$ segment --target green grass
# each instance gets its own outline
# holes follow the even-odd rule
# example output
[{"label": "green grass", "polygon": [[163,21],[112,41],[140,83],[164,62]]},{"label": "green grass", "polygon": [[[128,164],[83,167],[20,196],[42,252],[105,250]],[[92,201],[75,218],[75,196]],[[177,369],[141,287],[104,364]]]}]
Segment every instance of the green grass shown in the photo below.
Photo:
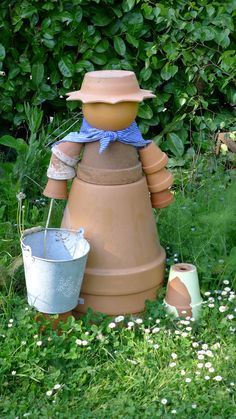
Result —
[{"label": "green grass", "polygon": [[[16,224],[17,199],[2,202],[9,208],[9,217],[4,210],[1,225],[0,302],[0,418],[72,418],[170,418],[174,416],[181,418],[236,418],[235,395],[236,382],[235,371],[235,317],[236,229],[235,195],[236,191],[235,171],[228,168],[225,161],[204,157],[185,168],[175,170],[176,187],[176,200],[173,205],[160,211],[155,211],[160,239],[167,252],[167,266],[180,261],[193,263],[197,266],[201,289],[204,299],[202,314],[199,322],[189,320],[182,322],[167,317],[162,305],[165,287],[161,290],[157,301],[146,303],[146,311],[139,323],[136,318],[112,319],[102,315],[96,315],[89,311],[83,319],[76,321],[71,317],[66,324],[61,325],[62,333],[58,336],[52,329],[50,323],[45,322],[43,334],[40,324],[35,321],[35,311],[27,306],[23,271],[19,258],[20,250]],[[47,217],[48,205],[41,200],[32,199],[33,191],[30,198],[25,200],[25,226],[44,225]],[[59,225],[62,209],[59,203],[54,209],[52,225]],[[131,320],[134,324],[129,326]]]}]

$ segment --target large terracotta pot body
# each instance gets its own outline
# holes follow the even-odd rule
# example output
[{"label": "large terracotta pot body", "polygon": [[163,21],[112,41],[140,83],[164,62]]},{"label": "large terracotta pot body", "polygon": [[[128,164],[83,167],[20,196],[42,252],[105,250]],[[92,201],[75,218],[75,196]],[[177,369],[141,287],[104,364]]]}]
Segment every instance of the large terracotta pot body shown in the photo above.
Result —
[{"label": "large terracotta pot body", "polygon": [[[77,229],[82,226],[85,231],[85,236],[90,243],[91,247],[80,296],[84,299],[84,304],[77,305],[77,312],[82,313],[88,308],[111,315],[134,313],[138,313],[144,310],[146,299],[155,299],[157,292],[163,281],[165,260],[165,252],[160,245],[152,210],[146,178],[138,168],[140,164],[135,147],[116,142],[109,145],[108,149],[101,155],[98,154],[99,142],[86,144],[81,164],[82,170],[78,169],[78,177],[74,179],[70,192],[62,223],[62,228]],[[123,160],[119,157],[123,155]]]}]

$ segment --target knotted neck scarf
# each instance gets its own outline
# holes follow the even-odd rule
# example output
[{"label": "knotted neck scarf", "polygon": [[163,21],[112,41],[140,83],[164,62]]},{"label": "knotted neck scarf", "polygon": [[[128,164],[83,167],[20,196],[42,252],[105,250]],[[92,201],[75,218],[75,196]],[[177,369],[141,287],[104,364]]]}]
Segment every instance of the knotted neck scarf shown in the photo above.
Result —
[{"label": "knotted neck scarf", "polygon": [[80,132],[71,132],[65,137],[61,140],[55,143],[52,148],[56,145],[63,142],[73,142],[84,143],[89,142],[100,141],[100,145],[99,152],[100,154],[105,151],[109,144],[118,141],[125,144],[132,145],[136,147],[144,147],[152,141],[148,140],[144,140],[138,127],[135,121],[128,127],[122,130],[114,131],[110,131],[98,129],[91,126],[89,124],[84,118],[82,124]]}]

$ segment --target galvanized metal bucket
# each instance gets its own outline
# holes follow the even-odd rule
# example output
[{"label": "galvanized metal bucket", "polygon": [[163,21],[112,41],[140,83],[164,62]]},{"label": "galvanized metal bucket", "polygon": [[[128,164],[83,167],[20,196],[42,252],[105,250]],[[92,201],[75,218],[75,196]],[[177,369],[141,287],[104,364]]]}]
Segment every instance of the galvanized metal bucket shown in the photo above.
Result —
[{"label": "galvanized metal bucket", "polygon": [[54,314],[67,312],[75,308],[78,303],[80,291],[90,246],[88,242],[84,237],[84,229],[76,231],[52,228],[47,229],[41,228],[33,228],[24,232],[21,242],[27,290],[28,303],[42,313]]}]

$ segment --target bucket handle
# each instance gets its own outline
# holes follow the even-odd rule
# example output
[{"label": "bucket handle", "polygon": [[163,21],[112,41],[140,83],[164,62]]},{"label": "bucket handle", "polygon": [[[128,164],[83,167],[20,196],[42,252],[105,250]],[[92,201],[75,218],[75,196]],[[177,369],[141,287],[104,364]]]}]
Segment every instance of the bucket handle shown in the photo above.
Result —
[{"label": "bucket handle", "polygon": [[77,231],[78,239],[80,238],[84,238],[84,230],[82,227]]},{"label": "bucket handle", "polygon": [[28,258],[32,257],[31,258],[32,262],[36,261],[35,260],[35,259],[32,255],[32,250],[30,246],[29,245],[25,245],[22,241],[21,243],[22,249],[24,253],[24,255]]}]

